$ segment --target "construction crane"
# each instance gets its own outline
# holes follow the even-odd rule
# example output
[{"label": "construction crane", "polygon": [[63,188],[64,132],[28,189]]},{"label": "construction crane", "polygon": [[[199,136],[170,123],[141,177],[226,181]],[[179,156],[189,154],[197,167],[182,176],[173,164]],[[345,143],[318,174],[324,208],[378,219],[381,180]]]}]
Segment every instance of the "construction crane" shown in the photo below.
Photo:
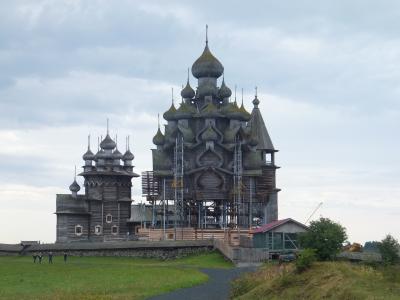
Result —
[{"label": "construction crane", "polygon": [[313,211],[309,217],[307,219],[304,224],[306,225],[308,222],[320,207],[322,206],[323,202],[320,202],[317,206]]}]

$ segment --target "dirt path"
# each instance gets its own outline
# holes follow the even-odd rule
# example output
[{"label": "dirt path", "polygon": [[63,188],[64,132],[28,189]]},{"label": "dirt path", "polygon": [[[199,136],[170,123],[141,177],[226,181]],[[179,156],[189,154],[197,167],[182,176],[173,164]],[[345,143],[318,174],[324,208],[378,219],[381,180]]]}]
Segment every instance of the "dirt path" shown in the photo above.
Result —
[{"label": "dirt path", "polygon": [[243,268],[221,269],[201,269],[201,271],[208,275],[209,279],[206,283],[196,286],[188,288],[181,289],[165,294],[150,298],[152,300],[195,300],[199,299],[204,300],[220,300],[229,299],[230,281],[236,278],[241,274],[245,272],[255,271],[256,267],[241,267]]}]

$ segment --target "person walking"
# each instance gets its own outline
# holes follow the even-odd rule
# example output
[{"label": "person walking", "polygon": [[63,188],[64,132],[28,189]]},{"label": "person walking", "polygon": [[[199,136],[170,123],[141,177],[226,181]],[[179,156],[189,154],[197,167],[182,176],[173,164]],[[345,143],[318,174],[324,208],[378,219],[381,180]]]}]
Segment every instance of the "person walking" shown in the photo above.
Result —
[{"label": "person walking", "polygon": [[64,252],[63,256],[64,260],[64,264],[65,263],[67,262],[67,255],[68,257],[67,252]]},{"label": "person walking", "polygon": [[51,250],[48,254],[48,262],[49,264],[53,264],[53,254]]},{"label": "person walking", "polygon": [[36,263],[37,255],[36,253],[33,253],[32,258],[33,256],[33,262]]}]

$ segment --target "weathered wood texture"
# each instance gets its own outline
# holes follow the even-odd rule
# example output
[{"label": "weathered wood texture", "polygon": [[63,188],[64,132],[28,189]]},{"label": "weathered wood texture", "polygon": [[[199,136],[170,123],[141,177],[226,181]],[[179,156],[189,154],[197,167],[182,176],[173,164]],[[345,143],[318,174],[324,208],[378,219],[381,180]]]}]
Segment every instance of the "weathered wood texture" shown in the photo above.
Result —
[{"label": "weathered wood texture", "polygon": [[240,235],[248,235],[249,230],[225,229],[227,230],[215,229],[209,229],[187,228],[177,228],[176,230],[173,228],[169,228],[165,230],[165,236],[164,234],[164,230],[162,229],[140,228],[138,234],[141,239],[146,240],[152,241],[175,240],[188,240],[192,241],[201,240],[210,240],[215,239],[227,241],[230,245],[239,245],[240,241]]},{"label": "weathered wood texture", "polygon": [[[85,161],[84,172],[80,174],[84,179],[84,195],[77,195],[71,188],[80,190],[75,180],[70,188],[73,194],[57,195],[56,207],[57,221],[57,242],[91,241],[96,242],[119,240],[123,240],[127,238],[129,229],[128,220],[131,214],[131,189],[132,185],[131,181],[132,177],[138,177],[138,175],[132,172],[132,165],[133,155],[128,148],[124,156],[117,151],[115,142],[107,134],[106,138],[100,144],[101,149],[95,156],[88,150],[83,157]],[[123,165],[120,164],[123,159]]]},{"label": "weathered wood texture", "polygon": [[[183,165],[183,197],[184,207],[183,212],[184,222],[179,226],[202,227],[197,218],[215,218],[209,222],[220,229],[230,225],[243,227],[260,222],[264,224],[277,217],[277,207],[274,202],[277,198],[276,177],[275,150],[258,107],[260,101],[256,96],[253,102],[254,107],[250,115],[243,105],[239,107],[236,101],[230,101],[231,90],[224,83],[218,86],[218,76],[212,66],[215,62],[208,62],[213,59],[208,54],[199,60],[205,63],[201,67],[201,76],[197,72],[193,73],[198,80],[196,93],[188,84],[182,91],[183,98],[178,108],[173,105],[162,115],[167,122],[163,135],[160,128],[152,140],[158,149],[152,149],[153,162],[152,181],[145,177],[142,182],[143,195],[147,196],[148,201],[161,200],[163,193],[160,183],[166,178],[166,198],[175,200],[174,187],[170,180],[174,175],[178,177]],[[255,186],[250,190],[248,183],[250,177]],[[198,207],[200,201],[205,208],[199,212]],[[254,203],[253,207],[245,207],[243,203]],[[257,216],[257,221],[252,219],[253,214]],[[202,72],[210,68],[209,72]],[[180,198],[175,201],[181,202]]]}]

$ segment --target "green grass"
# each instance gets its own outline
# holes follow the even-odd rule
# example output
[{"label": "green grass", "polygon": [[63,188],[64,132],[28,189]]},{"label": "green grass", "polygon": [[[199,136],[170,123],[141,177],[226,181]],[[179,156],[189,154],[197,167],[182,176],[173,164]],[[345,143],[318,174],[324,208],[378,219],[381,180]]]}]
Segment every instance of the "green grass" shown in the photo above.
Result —
[{"label": "green grass", "polygon": [[208,280],[207,276],[198,269],[201,268],[229,268],[233,266],[217,252],[213,252],[179,259],[165,261],[154,259],[115,257],[69,257],[68,263],[64,264],[61,257],[54,257],[54,265],[49,265],[44,258],[42,264],[33,264],[31,257],[0,257],[0,299],[142,299],[184,287],[188,287],[202,283]]},{"label": "green grass", "polygon": [[255,273],[245,275],[233,282],[232,298],[237,299],[342,299],[350,299],[354,300],[361,299],[400,299],[400,266],[384,267],[373,268],[373,267],[361,264],[352,264],[348,262],[317,262],[308,270],[299,274],[296,273],[293,264],[281,266],[268,264]]}]

